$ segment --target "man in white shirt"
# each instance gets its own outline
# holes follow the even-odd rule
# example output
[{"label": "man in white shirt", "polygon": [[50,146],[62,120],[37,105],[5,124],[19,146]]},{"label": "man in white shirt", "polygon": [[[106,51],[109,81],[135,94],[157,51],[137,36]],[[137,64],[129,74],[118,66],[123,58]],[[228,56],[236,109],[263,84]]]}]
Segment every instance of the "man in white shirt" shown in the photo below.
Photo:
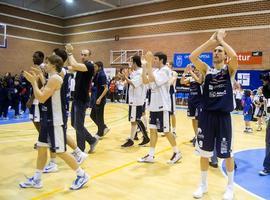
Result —
[{"label": "man in white shirt", "polygon": [[141,119],[143,111],[143,106],[145,102],[145,98],[141,98],[145,96],[146,90],[145,92],[145,87],[142,81],[142,69],[141,67],[142,65],[140,56],[133,56],[132,61],[132,65],[131,67],[133,71],[130,75],[130,80],[126,75],[122,73],[120,76],[125,79],[130,86],[128,91],[129,115],[129,120],[131,123],[131,133],[130,138],[126,139],[128,140],[120,147],[129,147],[134,145],[134,138],[137,130],[137,126],[139,127],[142,132],[143,136],[143,140],[139,145],[139,146],[143,146],[150,142],[145,126]]},{"label": "man in white shirt", "polygon": [[[157,132],[164,132],[173,149],[173,155],[167,163],[173,164],[179,161],[182,157],[180,152],[176,144],[176,141],[173,135],[170,131],[170,117],[169,112],[171,109],[171,105],[169,89],[170,89],[171,70],[166,65],[167,57],[164,53],[160,52],[157,53],[153,56],[152,52],[147,52],[145,57],[146,61],[146,66],[143,66],[143,72],[142,76],[144,84],[149,84],[151,91],[151,98],[149,107],[150,115],[150,121],[149,125],[150,131],[150,150],[148,154],[144,157],[139,159],[138,162],[153,163],[154,161],[154,157],[155,149],[157,141]],[[152,65],[157,68],[153,72]]]}]

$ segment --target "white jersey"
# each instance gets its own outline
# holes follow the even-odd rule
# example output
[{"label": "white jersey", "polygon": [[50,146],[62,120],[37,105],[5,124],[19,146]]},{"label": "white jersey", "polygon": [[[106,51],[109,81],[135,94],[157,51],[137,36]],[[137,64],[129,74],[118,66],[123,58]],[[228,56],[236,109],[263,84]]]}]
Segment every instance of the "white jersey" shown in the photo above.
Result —
[{"label": "white jersey", "polygon": [[236,99],[240,99],[241,101],[243,94],[240,90],[236,89],[238,90],[235,90],[235,97]]},{"label": "white jersey", "polygon": [[171,106],[170,93],[169,94],[170,89],[170,85],[171,73],[172,75],[170,68],[166,66],[163,66],[162,68],[154,70],[154,72],[153,73],[155,78],[155,82],[148,84],[150,85],[151,93],[151,98],[149,107],[149,111],[152,112],[165,111],[169,111],[171,110]]},{"label": "white jersey", "polygon": [[[55,91],[53,95],[42,104],[41,105],[41,120],[46,123],[50,126],[58,126],[63,125],[63,119],[65,114],[63,104],[63,94],[61,97],[61,90],[59,87],[59,89]],[[57,74],[53,75],[50,77],[55,77],[61,81],[61,85],[63,83],[63,79]]]},{"label": "white jersey", "polygon": [[142,69],[140,68],[130,74],[130,79],[132,83],[133,84],[130,84],[128,93],[129,97],[129,105],[141,106],[144,104],[145,100],[146,92],[146,88],[144,84],[143,86],[142,77]]}]

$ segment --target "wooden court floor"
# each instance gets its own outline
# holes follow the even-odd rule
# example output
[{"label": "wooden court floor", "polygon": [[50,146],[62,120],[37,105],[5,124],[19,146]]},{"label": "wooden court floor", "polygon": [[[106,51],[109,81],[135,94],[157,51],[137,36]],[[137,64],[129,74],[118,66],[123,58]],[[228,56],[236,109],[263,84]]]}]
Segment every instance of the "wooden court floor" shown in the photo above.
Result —
[{"label": "wooden court floor", "polygon": [[[0,200],[36,199],[71,200],[78,199],[107,200],[137,200],[150,199],[161,200],[174,199],[186,200],[193,199],[192,194],[197,185],[200,178],[199,163],[199,157],[194,154],[194,150],[192,146],[188,141],[193,137],[191,122],[186,116],[186,110],[177,110],[177,139],[178,145],[182,152],[183,158],[180,163],[173,165],[166,164],[166,161],[171,157],[172,153],[169,143],[165,138],[159,137],[156,153],[156,163],[152,164],[145,164],[137,163],[137,159],[147,153],[149,148],[136,146],[126,149],[119,148],[129,135],[130,129],[130,125],[127,119],[128,109],[127,105],[121,104],[107,104],[105,110],[105,117],[107,125],[112,129],[98,145],[95,153],[89,155],[88,159],[84,162],[82,166],[92,177],[87,186],[78,191],[71,191],[68,189],[75,177],[75,173],[71,170],[58,158],[59,171],[52,174],[45,174],[42,176],[43,182],[43,189],[20,189],[18,185],[20,181],[24,180],[24,176],[33,176],[37,152],[32,148],[37,139],[37,134],[31,122],[6,125],[0,125]],[[235,150],[238,150],[257,147],[264,147],[265,127],[262,132],[255,132],[247,136],[243,133],[244,123],[241,115],[233,115],[235,135]],[[209,175],[209,191],[203,199],[208,200],[216,200],[221,199],[226,184],[226,180],[219,169],[210,168]],[[235,199],[242,200],[251,200],[256,198],[239,188],[235,186]],[[91,133],[96,133],[96,128],[87,114],[86,119],[86,126]],[[75,137],[75,133],[70,125],[67,133]]]}]

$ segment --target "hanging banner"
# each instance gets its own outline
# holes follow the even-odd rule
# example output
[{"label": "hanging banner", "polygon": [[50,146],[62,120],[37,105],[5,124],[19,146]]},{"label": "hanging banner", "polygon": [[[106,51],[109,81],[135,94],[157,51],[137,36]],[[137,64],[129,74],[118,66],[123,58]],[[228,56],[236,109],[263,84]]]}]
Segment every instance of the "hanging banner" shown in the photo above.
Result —
[{"label": "hanging banner", "polygon": [[[174,68],[184,68],[189,64],[192,62],[190,61],[189,58],[190,53],[175,53],[174,56]],[[203,53],[200,55],[200,59],[204,62],[208,64],[210,66],[212,66],[213,62],[213,56],[212,52],[205,52],[207,53]]]},{"label": "hanging banner", "polygon": [[255,51],[253,52],[238,52],[237,54],[238,60],[238,64],[241,65],[249,65],[258,64],[262,64],[262,52],[260,51]]}]

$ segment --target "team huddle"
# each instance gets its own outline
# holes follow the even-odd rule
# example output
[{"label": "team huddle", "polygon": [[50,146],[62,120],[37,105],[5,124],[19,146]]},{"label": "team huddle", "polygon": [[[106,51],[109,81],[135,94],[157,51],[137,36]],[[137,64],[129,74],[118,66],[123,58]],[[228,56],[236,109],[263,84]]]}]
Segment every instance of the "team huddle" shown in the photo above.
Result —
[{"label": "team huddle", "polygon": [[[24,182],[20,183],[20,187],[25,188],[33,187],[38,188],[42,187],[41,177],[42,173],[48,173],[58,170],[55,161],[56,155],[63,159],[70,168],[75,171],[77,176],[70,189],[75,190],[80,189],[89,181],[90,177],[79,165],[87,158],[85,141],[90,145],[89,153],[93,153],[100,139],[110,130],[104,122],[104,110],[108,88],[105,74],[103,70],[103,63],[99,61],[94,63],[89,60],[90,50],[82,50],[82,63],[78,63],[73,56],[73,47],[69,43],[64,50],[56,49],[52,55],[47,57],[45,67],[36,67],[24,72],[25,78],[31,83],[33,90],[33,100],[31,112],[33,121],[39,133],[38,140],[36,145],[38,152],[36,171],[33,177],[29,178]],[[201,180],[197,189],[193,194],[193,198],[202,198],[208,189],[207,180],[207,173],[210,159],[215,151],[218,157],[226,159],[226,168],[229,181],[222,199],[233,199],[234,194],[233,189],[234,166],[233,151],[233,139],[231,113],[234,108],[234,101],[232,85],[238,67],[237,56],[235,52],[224,40],[226,34],[224,30],[219,30],[212,35],[210,39],[192,52],[190,56],[191,65],[187,66],[181,79],[181,84],[189,84],[190,92],[188,107],[188,116],[192,118],[195,135],[193,142],[197,153],[201,156]],[[128,85],[129,120],[131,124],[130,136],[121,147],[126,148],[133,146],[139,130],[144,135],[139,147],[151,143],[148,154],[138,159],[138,162],[151,163],[155,162],[155,150],[158,138],[158,133],[162,133],[169,140],[173,153],[167,164],[174,164],[180,161],[182,156],[176,142],[175,87],[177,79],[177,73],[172,70],[172,66],[167,63],[167,55],[161,52],[148,52],[142,57],[133,55],[130,70],[121,72],[120,77],[125,80]],[[76,131],[77,143],[66,133],[69,109],[66,86],[68,79],[68,74],[76,72],[74,97],[71,109],[71,123]],[[85,113],[89,100],[91,105],[91,117],[99,129],[97,135],[92,136],[84,126]],[[213,48],[213,66],[209,66],[199,59],[200,54]],[[47,164],[47,148],[51,150],[51,161]],[[91,100],[88,93],[90,81],[94,82],[91,92]],[[66,150],[66,144],[74,150],[70,155]],[[149,123],[147,126],[146,110],[149,111]],[[151,133],[146,132],[148,126]],[[36,65],[42,65],[39,61]],[[65,62],[67,67],[63,67]]]}]

